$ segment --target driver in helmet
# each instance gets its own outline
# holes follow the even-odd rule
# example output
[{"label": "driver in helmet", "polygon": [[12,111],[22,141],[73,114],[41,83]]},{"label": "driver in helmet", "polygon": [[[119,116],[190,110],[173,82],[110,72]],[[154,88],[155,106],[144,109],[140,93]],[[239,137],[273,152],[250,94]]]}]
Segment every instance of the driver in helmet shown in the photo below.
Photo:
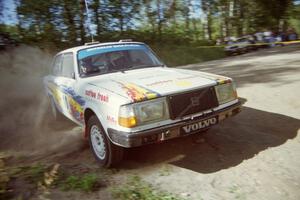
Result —
[{"label": "driver in helmet", "polygon": [[91,59],[85,59],[81,61],[80,67],[82,72],[86,75],[87,75],[93,72],[93,67],[91,61]]}]

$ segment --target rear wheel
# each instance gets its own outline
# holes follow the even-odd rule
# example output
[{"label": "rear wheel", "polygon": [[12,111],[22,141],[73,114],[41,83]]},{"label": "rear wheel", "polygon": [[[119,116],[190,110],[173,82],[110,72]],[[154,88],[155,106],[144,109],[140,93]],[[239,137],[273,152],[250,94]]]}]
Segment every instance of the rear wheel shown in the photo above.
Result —
[{"label": "rear wheel", "polygon": [[90,148],[96,160],[97,160],[101,167],[107,167],[116,166],[123,158],[124,152],[124,148],[123,148],[112,143],[107,137],[98,119],[95,115],[94,115],[89,118],[89,119],[87,124]]}]

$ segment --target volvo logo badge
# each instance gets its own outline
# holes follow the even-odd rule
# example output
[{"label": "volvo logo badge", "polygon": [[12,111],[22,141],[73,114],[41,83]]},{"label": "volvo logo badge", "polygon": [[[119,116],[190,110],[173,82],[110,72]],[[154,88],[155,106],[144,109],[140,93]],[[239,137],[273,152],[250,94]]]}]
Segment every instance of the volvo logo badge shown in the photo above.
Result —
[{"label": "volvo logo badge", "polygon": [[191,102],[191,106],[195,107],[193,106],[199,106],[200,104],[200,100],[199,99],[201,98],[197,97],[192,97],[190,98]]}]

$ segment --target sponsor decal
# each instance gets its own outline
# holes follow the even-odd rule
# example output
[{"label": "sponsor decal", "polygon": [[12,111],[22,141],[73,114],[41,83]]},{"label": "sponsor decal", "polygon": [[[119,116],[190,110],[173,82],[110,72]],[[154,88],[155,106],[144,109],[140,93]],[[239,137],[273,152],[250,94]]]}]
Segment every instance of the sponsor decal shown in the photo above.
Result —
[{"label": "sponsor decal", "polygon": [[229,83],[231,83],[231,80],[230,79],[220,78],[216,80],[218,84],[219,85]]},{"label": "sponsor decal", "polygon": [[55,104],[59,107],[57,108],[61,110],[62,100],[63,93],[58,89],[58,86],[52,83],[49,83],[48,85],[48,89],[50,90],[55,102],[57,103]]},{"label": "sponsor decal", "polygon": [[105,95],[99,92],[95,92],[91,90],[86,90],[85,93],[85,95],[92,98],[102,102],[109,102],[109,98],[108,95]]},{"label": "sponsor decal", "polygon": [[142,45],[134,44],[117,44],[119,45],[114,45],[100,46],[92,48],[90,48],[86,50],[87,52],[101,49],[111,49],[123,47],[139,47]]},{"label": "sponsor decal", "polygon": [[181,79],[181,78],[176,79],[178,80],[164,80],[158,81],[151,83],[145,85],[152,87],[150,86],[155,86],[162,85],[170,83],[177,85],[175,86],[184,87],[190,86],[193,84],[190,81]]},{"label": "sponsor decal", "polygon": [[104,53],[115,51],[130,50],[138,49],[147,50],[147,48],[145,45],[137,44],[118,44],[114,45],[107,45],[94,47],[86,49],[80,50],[78,53],[78,59],[80,60],[85,58],[91,56]]},{"label": "sponsor decal", "polygon": [[104,95],[98,92],[97,95],[97,100],[104,102],[108,102],[109,100],[109,99],[108,95]]},{"label": "sponsor decal", "polygon": [[143,87],[132,83],[124,83],[118,82],[121,86],[126,92],[126,93],[133,101],[138,102],[136,101],[141,101],[147,99],[152,99],[160,96],[160,94],[156,92]]},{"label": "sponsor decal", "polygon": [[83,112],[84,112],[83,108],[85,104],[85,100],[79,95],[77,95],[73,89],[69,87],[63,86],[62,85],[65,95],[66,93],[66,104],[71,115],[78,121],[82,123],[83,123],[84,119],[84,115]]},{"label": "sponsor decal", "polygon": [[207,79],[215,81],[219,84],[223,84],[229,82],[231,82],[231,80],[223,76],[213,74],[205,73],[200,73],[202,74],[197,74],[198,77],[202,77]]},{"label": "sponsor decal", "polygon": [[205,120],[190,124],[187,125],[182,127],[182,129],[184,132],[185,133],[190,133],[200,130],[204,128],[206,128],[212,125],[217,124],[217,119],[215,116],[214,118],[210,118]]},{"label": "sponsor decal", "polygon": [[168,83],[172,83],[174,81],[172,80],[164,80],[160,81],[157,81],[146,85],[149,86],[154,86]]},{"label": "sponsor decal", "polygon": [[114,124],[117,124],[117,120],[113,117],[108,115],[107,117],[107,121]]},{"label": "sponsor decal", "polygon": [[85,100],[81,96],[76,94],[74,90],[70,87],[63,85],[58,85],[51,83],[48,86],[51,92],[56,103],[56,105],[61,112],[63,112],[68,111],[69,113],[73,118],[81,123],[83,123],[84,119],[83,112],[83,108],[85,104]]},{"label": "sponsor decal", "polygon": [[179,78],[176,79],[180,80],[184,80],[188,79],[199,78],[199,76],[197,75],[191,75],[183,77]]},{"label": "sponsor decal", "polygon": [[178,86],[183,87],[187,87],[192,85],[193,84],[189,81],[185,80],[181,80],[179,81],[175,81],[175,84]]},{"label": "sponsor decal", "polygon": [[93,98],[96,98],[96,92],[94,92],[91,90],[86,90],[85,93],[85,95]]}]

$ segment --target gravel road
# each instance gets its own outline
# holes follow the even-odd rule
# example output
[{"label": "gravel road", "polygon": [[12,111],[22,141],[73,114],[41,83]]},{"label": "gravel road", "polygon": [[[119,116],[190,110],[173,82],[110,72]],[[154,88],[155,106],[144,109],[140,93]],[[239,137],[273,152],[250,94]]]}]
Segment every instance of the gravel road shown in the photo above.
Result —
[{"label": "gravel road", "polygon": [[[168,141],[161,144],[150,145],[129,150],[127,157],[118,170],[111,178],[115,180],[121,180],[132,174],[138,175],[159,189],[165,190],[186,199],[197,200],[241,199],[296,200],[300,199],[300,67],[300,46],[287,46],[263,50],[229,58],[198,64],[183,66],[182,68],[205,71],[231,77],[235,79],[237,83],[239,96],[246,101],[240,114],[212,128],[205,133],[183,138]],[[21,47],[14,52],[15,57],[10,59],[9,55],[2,55],[0,90],[4,95],[1,100],[0,129],[0,149],[11,149],[21,151],[35,161],[41,160],[71,166],[81,165],[90,168],[98,168],[85,141],[80,140],[81,130],[69,125],[54,129],[40,121],[45,105],[43,90],[41,83],[41,76],[46,70],[39,66],[46,66],[52,58],[35,48]],[[53,194],[53,199],[105,199],[102,192],[88,196]],[[39,152],[39,156],[30,156],[35,151]],[[18,162],[32,162],[26,158]],[[32,76],[33,72],[38,74],[33,80]],[[11,90],[7,89],[9,83]]]},{"label": "gravel road", "polygon": [[243,111],[237,116],[224,122],[210,130],[205,134],[195,137],[180,139],[162,144],[144,147],[132,150],[130,154],[132,168],[127,171],[140,174],[144,179],[160,188],[189,199],[203,199],[207,200],[214,199],[292,199],[296,200],[300,199],[300,102],[300,46],[290,46],[268,49],[215,61],[185,66],[182,68],[204,71],[224,75],[234,78],[237,83],[239,96],[246,100]]}]

